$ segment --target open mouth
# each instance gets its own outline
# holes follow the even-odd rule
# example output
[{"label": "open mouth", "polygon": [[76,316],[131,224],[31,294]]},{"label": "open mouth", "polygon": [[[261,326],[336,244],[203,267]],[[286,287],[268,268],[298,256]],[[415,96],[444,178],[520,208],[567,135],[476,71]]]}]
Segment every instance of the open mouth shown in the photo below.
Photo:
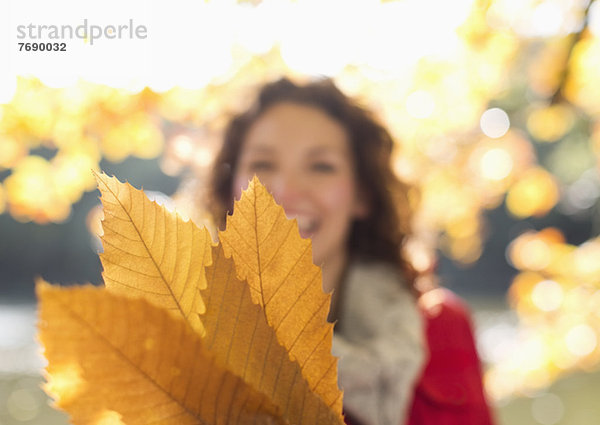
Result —
[{"label": "open mouth", "polygon": [[316,232],[318,230],[319,224],[317,220],[313,218],[305,216],[299,215],[290,215],[287,217],[291,219],[295,218],[297,220],[300,236],[303,238],[308,238],[313,236]]}]

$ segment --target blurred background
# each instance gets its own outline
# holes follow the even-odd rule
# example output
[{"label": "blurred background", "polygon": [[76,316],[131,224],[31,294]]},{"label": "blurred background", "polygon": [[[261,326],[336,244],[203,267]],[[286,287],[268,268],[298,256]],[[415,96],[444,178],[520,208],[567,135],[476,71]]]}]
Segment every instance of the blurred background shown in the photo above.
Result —
[{"label": "blurred background", "polygon": [[211,21],[219,49],[207,50],[199,60],[207,64],[204,74],[175,87],[158,81],[143,87],[121,86],[84,80],[57,89],[55,82],[21,77],[0,97],[0,424],[67,424],[66,416],[51,409],[41,388],[43,363],[35,338],[35,276],[60,284],[103,283],[98,255],[101,210],[91,168],[116,175],[203,225],[207,218],[202,208],[205,177],[228,117],[248,106],[258,85],[285,75],[300,81],[324,75],[334,78],[340,88],[374,111],[393,133],[397,142],[395,170],[415,188],[415,236],[406,249],[417,270],[427,271],[438,258],[440,282],[465,297],[473,310],[480,354],[486,366],[485,385],[499,424],[597,425],[600,417],[600,200],[600,3],[593,0],[527,0],[268,1],[206,2],[198,6],[208,26]]}]

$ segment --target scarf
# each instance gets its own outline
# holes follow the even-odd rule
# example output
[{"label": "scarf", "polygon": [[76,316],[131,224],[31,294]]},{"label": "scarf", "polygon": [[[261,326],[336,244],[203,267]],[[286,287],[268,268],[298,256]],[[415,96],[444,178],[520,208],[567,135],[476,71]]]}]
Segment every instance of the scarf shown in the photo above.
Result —
[{"label": "scarf", "polygon": [[339,314],[333,341],[333,354],[339,357],[338,370],[339,382],[344,394],[344,411],[365,425],[397,425],[405,422],[409,403],[412,399],[415,385],[424,363],[426,351],[424,337],[423,320],[417,309],[416,299],[404,283],[402,278],[391,266],[381,263],[357,263],[350,267],[340,298]]}]

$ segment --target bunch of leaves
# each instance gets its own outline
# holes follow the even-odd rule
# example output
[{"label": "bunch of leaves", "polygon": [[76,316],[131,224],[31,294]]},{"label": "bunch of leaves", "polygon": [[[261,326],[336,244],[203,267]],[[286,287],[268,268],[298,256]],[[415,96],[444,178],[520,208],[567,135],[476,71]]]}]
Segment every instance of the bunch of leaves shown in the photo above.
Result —
[{"label": "bunch of leaves", "polygon": [[331,297],[321,290],[321,270],[313,264],[310,240],[301,239],[295,222],[287,219],[282,209],[256,178],[235,204],[234,214],[228,217],[226,229],[219,234],[220,243],[215,245],[206,229],[198,227],[151,201],[138,189],[102,174],[97,176],[104,212],[101,262],[105,287],[83,286],[62,288],[40,281],[37,287],[40,304],[39,334],[48,362],[46,391],[56,400],[56,405],[69,413],[74,424],[237,424],[256,423],[325,424],[344,423],[341,412],[342,394],[337,385],[337,359],[331,355],[332,326],[326,319]]}]

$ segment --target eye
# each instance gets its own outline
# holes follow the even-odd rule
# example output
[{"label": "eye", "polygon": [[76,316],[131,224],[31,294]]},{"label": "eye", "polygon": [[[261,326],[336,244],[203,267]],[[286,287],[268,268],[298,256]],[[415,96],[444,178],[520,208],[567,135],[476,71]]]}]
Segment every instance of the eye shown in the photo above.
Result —
[{"label": "eye", "polygon": [[322,173],[332,173],[336,171],[336,168],[334,164],[328,162],[322,161],[321,161],[313,163],[310,167],[312,171],[314,171]]},{"label": "eye", "polygon": [[254,160],[256,161],[251,161],[248,166],[250,171],[253,172],[266,171],[270,171],[275,169],[275,165],[272,161],[264,160]]}]

